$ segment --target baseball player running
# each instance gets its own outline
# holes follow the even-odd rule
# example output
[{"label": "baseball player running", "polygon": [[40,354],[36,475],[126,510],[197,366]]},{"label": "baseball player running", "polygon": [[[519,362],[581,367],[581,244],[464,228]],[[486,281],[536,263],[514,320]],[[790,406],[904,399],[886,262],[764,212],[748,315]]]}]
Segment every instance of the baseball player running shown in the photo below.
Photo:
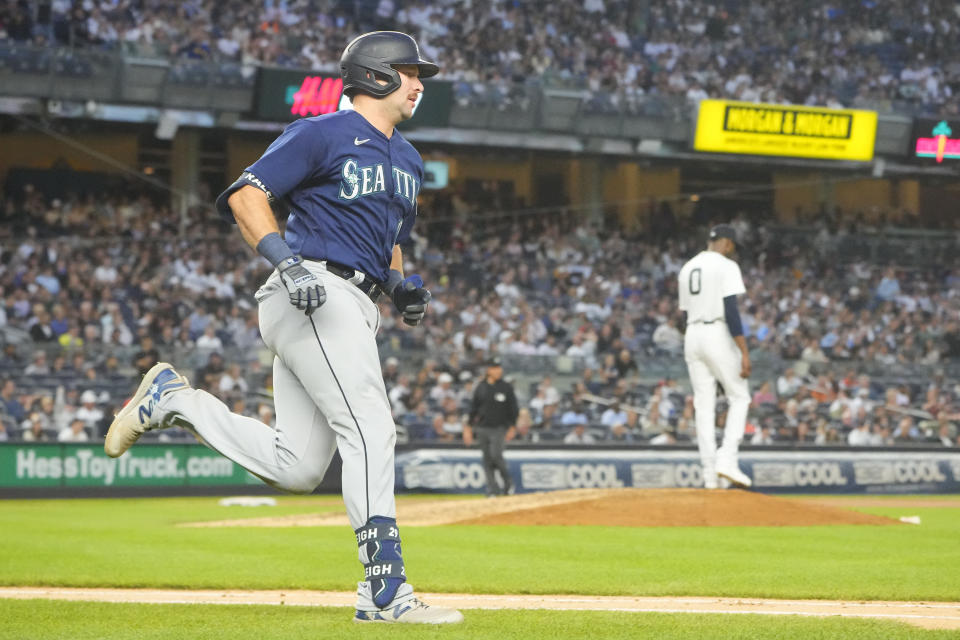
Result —
[{"label": "baseball player running", "polygon": [[[459,611],[422,604],[406,579],[393,493],[395,428],[384,386],[375,338],[379,324],[378,297],[386,292],[409,326],[420,324],[431,296],[418,276],[403,277],[401,245],[408,239],[416,217],[416,197],[422,182],[423,164],[418,153],[394,128],[411,116],[424,78],[438,74],[438,65],[423,59],[413,37],[400,32],[372,32],[354,39],[341,54],[341,75],[354,109],[293,122],[217,201],[217,210],[235,220],[246,242],[277,268],[256,293],[262,338],[274,355],[276,428],[234,413],[210,393],[194,388],[166,362],[147,372],[137,392],[112,423],[104,445],[108,456],[121,456],[145,431],[179,425],[191,429],[203,442],[278,489],[310,494],[322,480],[336,448],[343,459],[343,496],[365,571],[365,580],[359,583],[355,621],[454,623],[463,620]],[[271,205],[288,211],[285,237],[280,236]]]},{"label": "baseball player running", "polygon": [[[678,276],[679,308],[687,313],[684,352],[694,394],[695,421],[705,489],[717,489],[719,475],[737,485],[748,487],[752,485],[751,479],[739,469],[738,448],[743,437],[750,398],[747,381],[752,368],[736,300],[737,296],[746,292],[739,265],[730,258],[736,248],[736,231],[731,225],[719,225],[710,230],[707,249],[694,257],[683,266]],[[718,451],[716,442],[715,411],[718,380],[722,386],[729,403],[722,444]]]}]

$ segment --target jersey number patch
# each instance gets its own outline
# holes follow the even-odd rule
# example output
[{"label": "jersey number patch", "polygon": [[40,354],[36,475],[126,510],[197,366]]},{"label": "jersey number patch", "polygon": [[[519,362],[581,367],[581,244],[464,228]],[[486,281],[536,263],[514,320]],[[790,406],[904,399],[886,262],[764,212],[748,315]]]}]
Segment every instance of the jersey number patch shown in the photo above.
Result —
[{"label": "jersey number patch", "polygon": [[688,284],[689,292],[693,295],[699,294],[701,290],[701,268],[696,268],[690,271]]}]

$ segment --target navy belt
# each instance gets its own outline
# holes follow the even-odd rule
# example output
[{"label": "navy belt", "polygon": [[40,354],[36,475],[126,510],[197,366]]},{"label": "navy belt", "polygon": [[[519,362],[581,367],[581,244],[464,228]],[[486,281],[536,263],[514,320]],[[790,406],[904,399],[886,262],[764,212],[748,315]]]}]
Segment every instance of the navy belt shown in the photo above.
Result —
[{"label": "navy belt", "polygon": [[370,298],[373,302],[377,302],[383,293],[378,281],[374,280],[366,274],[353,268],[328,261],[323,261],[327,271],[337,276],[350,282]]},{"label": "navy belt", "polygon": [[704,320],[699,320],[688,323],[689,324],[712,324],[723,320],[725,319],[721,317],[706,321]]}]

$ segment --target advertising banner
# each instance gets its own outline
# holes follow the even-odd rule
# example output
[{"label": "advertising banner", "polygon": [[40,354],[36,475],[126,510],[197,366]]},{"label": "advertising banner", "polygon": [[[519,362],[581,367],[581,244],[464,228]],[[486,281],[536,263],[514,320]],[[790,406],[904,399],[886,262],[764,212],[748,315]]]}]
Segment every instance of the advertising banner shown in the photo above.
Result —
[{"label": "advertising banner", "polygon": [[877,113],[872,111],[738,102],[719,100],[702,100],[699,105],[694,144],[696,151],[856,161],[869,161],[873,160],[877,125]]},{"label": "advertising banner", "polygon": [[[755,490],[767,493],[951,493],[960,491],[960,454],[899,451],[881,452],[852,452],[745,451],[741,453],[741,467],[753,480]],[[526,450],[512,449],[505,453],[518,492],[587,488],[691,488],[704,486],[698,452],[644,450],[628,451]],[[426,449],[398,454],[396,460],[397,491],[455,493],[479,493],[485,490],[485,479],[479,451],[470,450]]]},{"label": "advertising banner", "polygon": [[[276,122],[288,122],[300,117],[316,116],[351,108],[349,100],[342,94],[343,84],[340,76],[334,73],[316,73],[310,71],[268,68],[260,67],[258,73],[254,91],[254,104],[253,115],[258,119]],[[425,80],[423,98],[418,101],[413,117],[400,125],[401,129],[419,126],[444,127],[448,125],[452,99],[452,86],[450,82]]]},{"label": "advertising banner", "polygon": [[935,162],[939,164],[946,160],[960,160],[960,119],[949,120],[945,119],[917,118],[914,122],[911,155],[923,161]]},{"label": "advertising banner", "polygon": [[[100,445],[44,444],[11,444],[0,445],[0,489],[46,488],[193,487],[263,485],[239,466],[202,445],[141,443],[118,459],[106,457]],[[954,452],[777,451],[742,451],[741,467],[753,480],[755,489],[765,493],[960,493],[960,453]],[[688,488],[704,486],[697,451],[625,450],[575,450],[507,449],[506,458],[519,493],[580,488]],[[397,453],[395,463],[397,492],[482,493],[485,489],[485,478],[479,451],[460,449],[423,449]],[[326,490],[336,491],[340,487],[331,485]]]},{"label": "advertising banner", "polygon": [[0,488],[63,487],[201,486],[259,484],[258,480],[228,459],[201,445],[169,445],[142,443],[117,459],[106,456],[101,444],[81,445],[59,444],[29,444],[0,446]]}]

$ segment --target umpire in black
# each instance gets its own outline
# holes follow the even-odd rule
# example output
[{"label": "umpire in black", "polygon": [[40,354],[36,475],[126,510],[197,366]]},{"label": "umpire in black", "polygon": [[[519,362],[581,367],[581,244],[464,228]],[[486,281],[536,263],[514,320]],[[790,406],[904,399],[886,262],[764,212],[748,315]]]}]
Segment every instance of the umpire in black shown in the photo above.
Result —
[{"label": "umpire in black", "polygon": [[[477,386],[473,396],[467,424],[464,430],[464,440],[466,445],[471,445],[474,439],[478,442],[482,451],[484,469],[486,476],[488,497],[513,493],[513,482],[503,454],[505,442],[509,431],[514,429],[519,410],[515,393],[511,385],[502,379],[503,369],[499,358],[491,358],[487,363],[485,378]],[[502,489],[496,478],[495,469],[499,471],[504,484]]]}]

